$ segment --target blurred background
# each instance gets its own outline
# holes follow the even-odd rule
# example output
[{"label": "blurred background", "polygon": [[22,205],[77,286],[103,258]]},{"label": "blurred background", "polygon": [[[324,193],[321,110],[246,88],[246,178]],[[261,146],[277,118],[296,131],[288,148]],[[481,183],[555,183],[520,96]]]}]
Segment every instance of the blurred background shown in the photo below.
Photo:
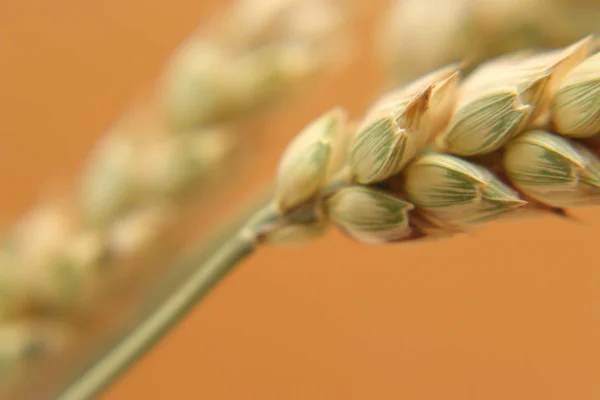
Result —
[{"label": "blurred background", "polygon": [[[101,397],[105,399],[332,399],[597,399],[600,395],[600,264],[597,254],[600,210],[576,210],[574,220],[545,217],[494,224],[465,236],[418,245],[368,246],[357,243],[332,230],[326,237],[299,247],[265,247],[233,273],[150,353]],[[174,49],[202,23],[229,5],[224,1],[99,0],[91,3],[72,0],[3,0],[0,11],[0,226],[6,231],[38,202],[63,198],[72,188],[97,140],[127,111],[143,100]],[[177,249],[233,214],[258,191],[272,181],[278,158],[289,141],[308,121],[333,106],[343,105],[357,118],[392,79],[378,58],[378,28],[389,4],[382,0],[360,3],[352,22],[354,54],[345,67],[318,76],[302,88],[242,125],[243,167],[224,174],[227,186],[204,193],[201,206],[189,200],[183,213],[170,227],[169,245]],[[82,331],[98,333],[114,322],[125,305],[117,301],[109,308],[87,315]],[[429,29],[427,18],[420,29]]]}]

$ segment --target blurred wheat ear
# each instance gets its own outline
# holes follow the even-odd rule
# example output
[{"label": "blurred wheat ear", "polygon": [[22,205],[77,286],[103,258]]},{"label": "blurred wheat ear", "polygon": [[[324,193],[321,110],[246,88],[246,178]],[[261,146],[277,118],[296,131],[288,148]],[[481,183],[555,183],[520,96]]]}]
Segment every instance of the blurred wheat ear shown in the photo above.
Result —
[{"label": "blurred wheat ear", "polygon": [[186,39],[167,62],[148,101],[132,108],[110,127],[92,151],[72,192],[59,201],[49,201],[38,204],[3,237],[0,251],[0,335],[4,338],[0,352],[0,388],[9,392],[31,381],[36,363],[57,358],[84,342],[96,325],[94,313],[115,300],[111,296],[128,291],[142,274],[151,274],[153,262],[171,263],[178,258],[176,239],[166,234],[190,203],[212,197],[225,183],[233,185],[241,164],[250,156],[246,144],[251,134],[249,120],[266,116],[265,111],[281,102],[320,74],[325,74],[345,64],[351,42],[348,29],[352,11],[351,5],[329,0],[294,0],[257,2],[250,0],[240,0],[234,2]]},{"label": "blurred wheat ear", "polygon": [[380,61],[386,67],[391,83],[406,82],[449,63],[467,60],[474,66],[487,59],[525,48],[540,49],[562,47],[583,37],[598,32],[599,9],[593,0],[432,0],[408,1],[388,0],[386,12],[382,15],[378,28],[376,46]]},{"label": "blurred wheat ear", "polygon": [[[466,77],[457,65],[446,66],[383,94],[358,121],[349,121],[344,108],[336,107],[324,113],[306,126],[291,142],[283,154],[274,179],[272,194],[232,230],[220,238],[220,244],[204,259],[199,259],[196,271],[159,308],[61,394],[63,399],[91,398],[143,354],[195,304],[235,267],[262,245],[301,242],[320,237],[331,226],[335,226],[351,238],[367,244],[389,245],[438,240],[474,230],[488,224],[547,213],[564,217],[571,208],[600,205],[600,160],[595,141],[599,132],[594,122],[599,114],[600,75],[592,37],[586,37],[563,48],[507,54],[480,64]],[[558,131],[555,127],[569,124],[574,128]]]}]

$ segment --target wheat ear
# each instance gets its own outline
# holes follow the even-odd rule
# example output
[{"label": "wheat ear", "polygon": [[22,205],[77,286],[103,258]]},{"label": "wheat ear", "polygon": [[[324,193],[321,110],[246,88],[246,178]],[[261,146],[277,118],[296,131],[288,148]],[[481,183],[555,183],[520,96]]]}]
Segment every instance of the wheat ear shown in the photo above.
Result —
[{"label": "wheat ear", "polygon": [[343,108],[336,108],[320,116],[297,135],[283,154],[275,180],[273,197],[239,226],[236,233],[223,238],[223,243],[162,306],[63,392],[61,399],[87,399],[97,393],[146,351],[223,277],[259,246],[272,243],[300,242],[320,236],[331,226],[336,226],[353,239],[366,243],[382,244],[415,242],[459,234],[491,222],[542,213],[565,216],[569,208],[600,204],[600,160],[596,152],[595,136],[599,131],[600,66],[589,37],[565,48],[546,52],[519,52],[488,61],[463,79],[457,66],[451,64],[381,96],[358,122],[349,123]]},{"label": "wheat ear", "polygon": [[553,48],[565,46],[584,36],[598,33],[597,22],[600,16],[596,4],[588,0],[433,0],[405,1],[389,0],[387,8],[381,18],[378,35],[375,43],[382,63],[386,68],[393,82],[406,82],[449,63],[464,59],[472,61],[475,65],[487,59],[524,48]]}]

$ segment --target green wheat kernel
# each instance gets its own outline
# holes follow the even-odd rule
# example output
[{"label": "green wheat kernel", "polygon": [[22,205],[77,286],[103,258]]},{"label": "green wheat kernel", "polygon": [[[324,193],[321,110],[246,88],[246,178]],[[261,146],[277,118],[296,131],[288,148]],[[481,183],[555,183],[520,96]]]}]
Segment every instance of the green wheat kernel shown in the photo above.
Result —
[{"label": "green wheat kernel", "polygon": [[393,242],[408,237],[412,231],[409,222],[409,212],[415,207],[406,201],[386,192],[372,188],[360,186],[351,186],[339,190],[326,201],[327,212],[332,221],[350,236],[363,243],[384,243]]},{"label": "green wheat kernel", "polygon": [[457,157],[445,154],[430,153],[422,156],[409,166],[405,172],[405,180],[404,187],[408,200],[424,211],[430,216],[447,226],[464,227],[477,226],[496,219],[522,206],[526,203],[519,197],[518,193],[511,189],[485,168]]},{"label": "green wheat kernel", "polygon": [[581,145],[559,136],[548,132],[536,130],[524,134],[514,140],[507,146],[504,156],[503,162],[506,173],[509,178],[517,188],[527,195],[545,204],[556,207],[574,207],[591,205],[600,203],[600,160],[591,152]]}]

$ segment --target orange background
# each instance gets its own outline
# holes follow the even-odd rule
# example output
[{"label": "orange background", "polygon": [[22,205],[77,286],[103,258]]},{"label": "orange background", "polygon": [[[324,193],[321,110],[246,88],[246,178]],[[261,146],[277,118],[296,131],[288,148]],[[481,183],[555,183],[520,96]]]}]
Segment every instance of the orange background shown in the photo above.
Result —
[{"label": "orange background", "polygon": [[[600,212],[596,209],[575,212],[584,222],[570,222],[551,217],[495,224],[472,234],[444,241],[408,246],[368,246],[355,243],[336,233],[299,248],[264,248],[232,275],[163,342],[104,396],[105,400],[146,399],[488,399],[600,399],[600,269],[597,255]],[[73,178],[94,142],[146,86],[153,81],[172,49],[221,3],[216,1],[100,0],[2,0],[0,10],[0,223],[5,227],[43,195]],[[362,49],[365,53],[350,70],[312,84],[308,91],[279,107],[254,135],[261,154],[224,201],[230,206],[271,179],[278,157],[288,140],[309,120],[332,105],[341,104],[357,116],[379,91],[378,72],[368,59],[369,47]]]}]

